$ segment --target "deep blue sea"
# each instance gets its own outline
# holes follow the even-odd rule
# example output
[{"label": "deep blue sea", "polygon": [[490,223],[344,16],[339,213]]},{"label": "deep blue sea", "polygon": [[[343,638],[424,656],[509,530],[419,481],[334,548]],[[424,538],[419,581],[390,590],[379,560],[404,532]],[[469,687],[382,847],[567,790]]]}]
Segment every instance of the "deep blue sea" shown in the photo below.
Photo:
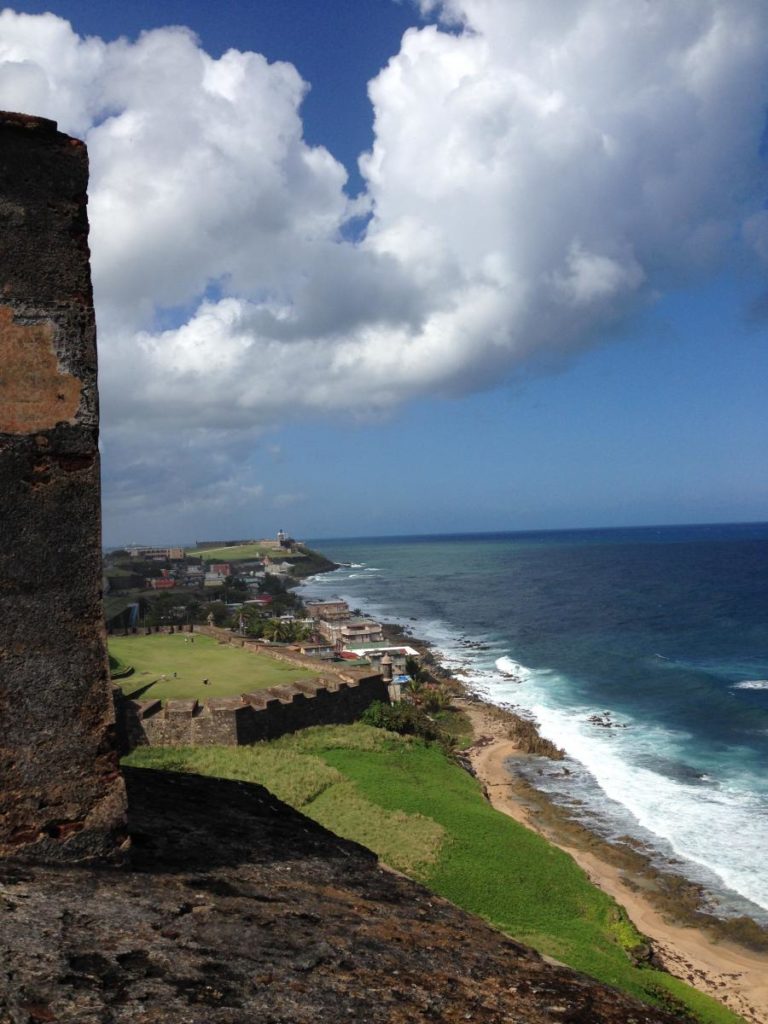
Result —
[{"label": "deep blue sea", "polygon": [[[313,541],[314,546],[345,567],[307,582],[305,594],[348,599],[351,606],[409,626],[416,635],[433,641],[447,663],[490,701],[523,707],[537,719],[543,734],[567,750],[569,775],[560,762],[540,762],[530,779],[608,838],[629,834],[647,843],[660,863],[666,860],[708,889],[715,913],[748,913],[768,923],[768,524],[751,524]],[[619,728],[603,728],[588,719],[607,712]]]}]

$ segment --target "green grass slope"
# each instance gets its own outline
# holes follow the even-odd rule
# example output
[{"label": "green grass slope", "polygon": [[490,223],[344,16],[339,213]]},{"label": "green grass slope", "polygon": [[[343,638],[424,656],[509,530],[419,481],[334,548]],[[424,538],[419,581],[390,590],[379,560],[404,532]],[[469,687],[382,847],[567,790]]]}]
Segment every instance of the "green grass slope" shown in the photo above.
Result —
[{"label": "green grass slope", "polygon": [[493,808],[484,800],[477,781],[448,759],[437,746],[359,725],[312,728],[267,744],[241,748],[136,749],[127,762],[135,765],[188,771],[258,782],[336,833],[369,846],[390,865],[409,874],[458,905],[481,916],[510,935],[571,966],[645,1000],[684,1010],[706,1024],[734,1024],[741,1019],[719,1004],[664,973],[634,964],[630,953],[643,941],[616,902],[593,886],[570,857]]},{"label": "green grass slope", "polygon": [[302,556],[298,554],[294,554],[289,551],[254,543],[254,544],[235,545],[212,549],[196,550],[187,550],[186,555],[202,558],[206,562],[230,562],[259,559],[268,556],[271,560],[279,562],[285,560],[289,561]]},{"label": "green grass slope", "polygon": [[313,673],[242,649],[219,643],[211,637],[195,634],[194,643],[189,642],[189,633],[159,634],[145,636],[109,637],[109,655],[120,663],[133,666],[135,672],[121,684],[125,695],[140,691],[143,697],[162,699],[205,698],[238,696],[243,692],[291,683],[313,677]]}]

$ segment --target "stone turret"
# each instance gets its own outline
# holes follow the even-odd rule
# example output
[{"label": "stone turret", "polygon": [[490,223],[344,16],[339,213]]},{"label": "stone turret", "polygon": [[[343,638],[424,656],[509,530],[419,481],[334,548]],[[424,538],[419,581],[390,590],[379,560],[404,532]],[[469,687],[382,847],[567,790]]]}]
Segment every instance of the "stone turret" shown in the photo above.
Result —
[{"label": "stone turret", "polygon": [[3,528],[0,549],[0,855],[35,860],[75,862],[116,858],[124,841],[125,797],[115,750],[114,723],[101,602],[101,554],[95,323],[90,278],[86,200],[88,165],[85,144],[58,132],[54,121],[0,112],[0,522]]}]

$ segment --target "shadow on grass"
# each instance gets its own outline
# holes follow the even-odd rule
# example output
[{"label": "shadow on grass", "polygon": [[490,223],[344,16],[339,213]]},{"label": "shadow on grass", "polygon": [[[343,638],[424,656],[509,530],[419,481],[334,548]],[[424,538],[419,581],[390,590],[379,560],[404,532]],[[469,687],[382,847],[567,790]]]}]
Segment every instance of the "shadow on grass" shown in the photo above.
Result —
[{"label": "shadow on grass", "polygon": [[124,693],[125,700],[136,700],[140,699],[156,684],[157,680],[153,680],[153,681],[144,685],[129,693]]},{"label": "shadow on grass", "polygon": [[347,861],[346,870],[353,876],[361,870],[368,872],[377,862],[376,854],[352,841],[342,839],[281,801],[259,784],[222,779],[182,772],[122,767],[128,798],[128,829],[132,839],[130,863],[133,870],[157,874],[181,870],[207,872],[216,867],[243,864],[287,864],[298,859]]}]

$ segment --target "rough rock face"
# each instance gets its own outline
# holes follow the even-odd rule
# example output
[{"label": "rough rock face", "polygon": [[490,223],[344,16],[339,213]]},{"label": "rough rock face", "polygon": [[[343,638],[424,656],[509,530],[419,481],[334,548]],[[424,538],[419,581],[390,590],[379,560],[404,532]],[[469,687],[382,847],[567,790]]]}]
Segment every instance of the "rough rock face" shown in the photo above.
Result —
[{"label": "rough rock face", "polygon": [[90,278],[86,202],[88,167],[85,145],[58,132],[53,121],[0,112],[0,588],[0,855],[66,861],[111,857],[123,841],[125,798],[114,751],[112,704],[101,607],[101,570],[95,328]]},{"label": "rough rock face", "polygon": [[134,769],[126,772],[133,842],[131,867],[101,869],[0,865],[0,1020],[5,1024],[151,1024],[335,1024],[340,1021],[388,1024],[429,1021],[522,1024],[664,1024],[677,1018],[644,1006],[575,972],[548,964],[533,953],[407,879],[380,869],[373,854],[332,834],[286,806],[257,785]]}]

